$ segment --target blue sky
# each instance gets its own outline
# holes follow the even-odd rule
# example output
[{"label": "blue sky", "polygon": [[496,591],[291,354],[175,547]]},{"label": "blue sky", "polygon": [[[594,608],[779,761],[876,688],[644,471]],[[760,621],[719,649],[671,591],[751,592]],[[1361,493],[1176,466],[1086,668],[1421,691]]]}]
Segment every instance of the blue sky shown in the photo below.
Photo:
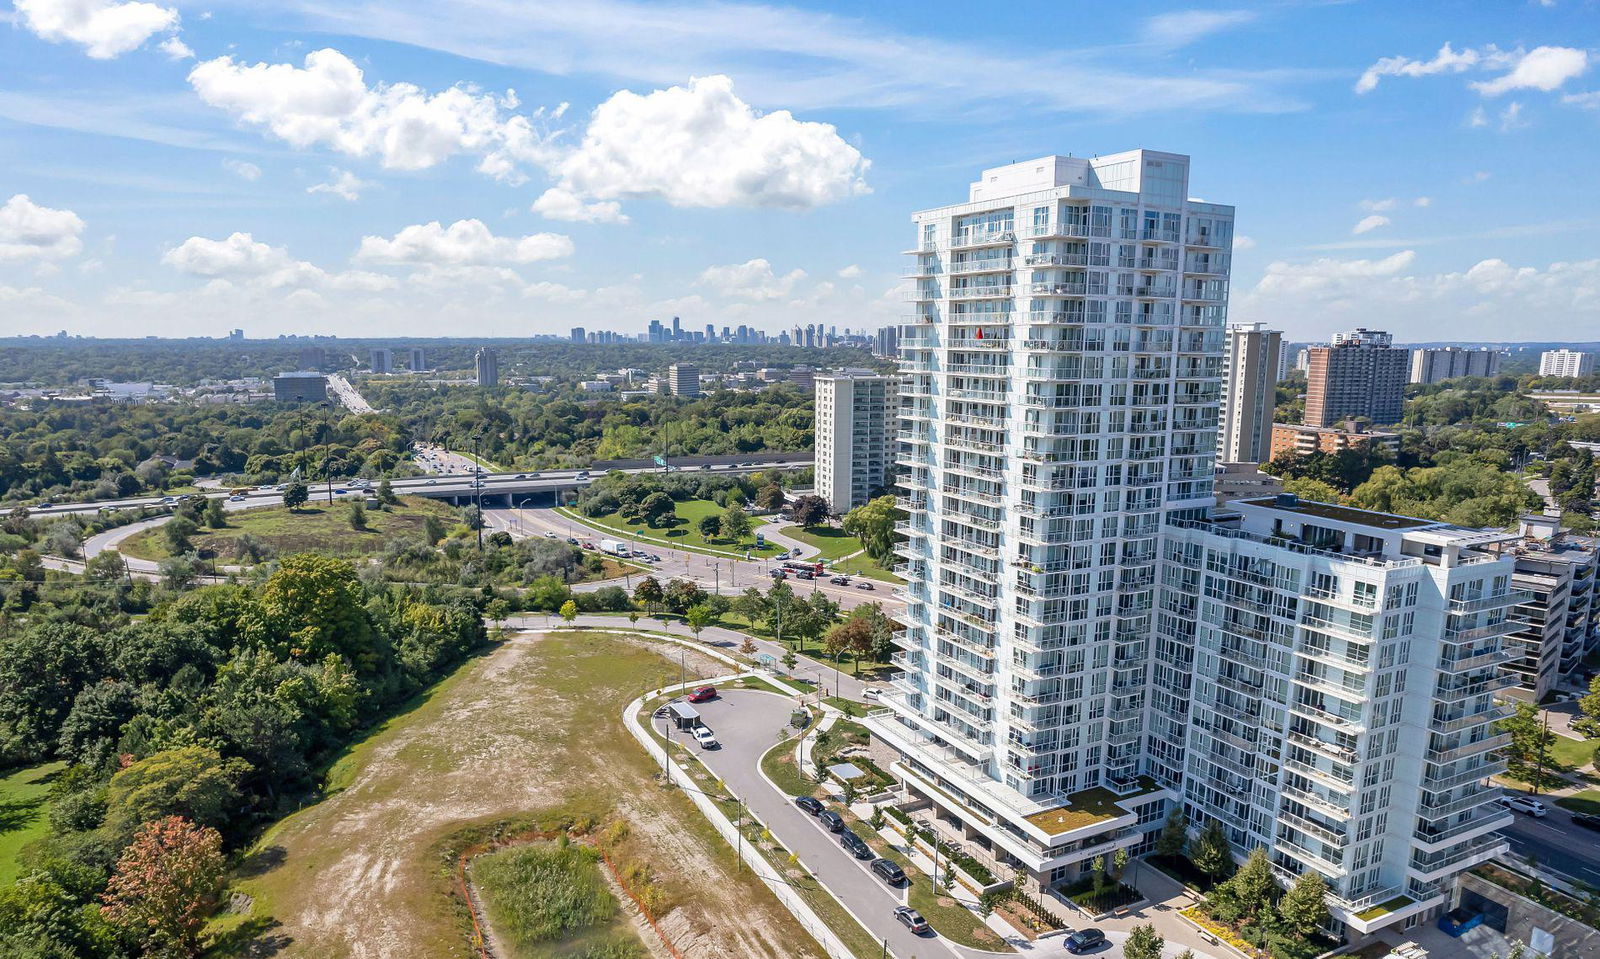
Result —
[{"label": "blue sky", "polygon": [[1356,324],[1389,328],[1402,340],[1591,339],[1600,334],[1600,192],[1594,188],[1600,121],[1600,8],[1594,0],[1474,2],[1294,2],[1218,5],[880,3],[874,5],[386,0],[350,4],[312,0],[0,0],[0,141],[0,332],[106,335],[333,332],[349,335],[517,335],[582,327],[641,330],[652,316],[776,329],[811,321],[861,329],[895,322],[911,210],[959,200],[980,168],[1049,153],[1103,153],[1141,147],[1192,154],[1191,193],[1239,208],[1231,317],[1265,321],[1303,340]]}]

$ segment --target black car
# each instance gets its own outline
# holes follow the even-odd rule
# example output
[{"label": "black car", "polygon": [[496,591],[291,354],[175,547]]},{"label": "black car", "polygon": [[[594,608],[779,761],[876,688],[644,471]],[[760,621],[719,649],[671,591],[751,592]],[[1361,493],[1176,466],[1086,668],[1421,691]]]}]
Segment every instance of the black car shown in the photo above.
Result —
[{"label": "black car", "polygon": [[892,886],[898,886],[905,882],[906,877],[901,867],[887,859],[880,858],[870,863],[870,868],[886,882]]},{"label": "black car", "polygon": [[1066,938],[1065,943],[1068,952],[1075,955],[1096,949],[1105,942],[1104,933],[1097,929],[1088,928],[1074,932]]},{"label": "black car", "polygon": [[862,860],[874,859],[875,855],[866,842],[853,832],[847,830],[839,833],[840,844],[856,858]]},{"label": "black car", "polygon": [[1582,827],[1595,830],[1600,830],[1600,815],[1592,814],[1575,814],[1571,817],[1573,823]]},{"label": "black car", "polygon": [[806,796],[796,797],[794,801],[797,807],[811,815],[816,816],[824,811],[824,806],[820,801],[812,797]]},{"label": "black car", "polygon": [[837,833],[842,832],[845,828],[845,823],[842,817],[838,814],[832,811],[824,811],[818,814],[817,818],[829,831]]}]

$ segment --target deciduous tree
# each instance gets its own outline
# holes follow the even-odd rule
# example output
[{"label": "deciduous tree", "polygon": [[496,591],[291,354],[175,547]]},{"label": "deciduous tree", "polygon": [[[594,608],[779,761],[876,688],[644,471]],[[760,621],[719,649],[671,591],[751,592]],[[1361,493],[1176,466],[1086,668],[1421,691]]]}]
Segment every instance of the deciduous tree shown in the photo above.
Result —
[{"label": "deciduous tree", "polygon": [[1123,947],[1124,959],[1160,959],[1165,945],[1164,937],[1158,934],[1152,922],[1133,927]]},{"label": "deciduous tree", "polygon": [[807,494],[797,498],[791,507],[790,515],[793,521],[801,527],[809,527],[819,525],[825,522],[830,512],[830,507],[826,500],[819,496],[812,494]]},{"label": "deciduous tree", "polygon": [[284,505],[291,510],[297,510],[309,501],[309,489],[305,483],[296,481],[289,484],[282,494]]},{"label": "deciduous tree", "polygon": [[121,855],[105,892],[102,914],[108,922],[127,931],[144,945],[145,955],[157,959],[190,959],[201,952],[201,932],[225,883],[226,862],[221,851],[221,835],[213,828],[198,826],[178,816],[169,816],[144,825]]}]

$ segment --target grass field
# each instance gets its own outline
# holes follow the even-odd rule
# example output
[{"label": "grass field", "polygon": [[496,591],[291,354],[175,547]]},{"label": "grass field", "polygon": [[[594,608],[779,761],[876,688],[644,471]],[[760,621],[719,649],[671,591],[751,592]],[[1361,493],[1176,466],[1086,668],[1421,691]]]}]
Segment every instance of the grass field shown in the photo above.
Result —
[{"label": "grass field", "polygon": [[[223,921],[258,931],[239,937],[234,954],[284,940],[277,959],[344,959],[380,955],[393,959],[469,959],[461,914],[451,907],[449,870],[438,854],[439,845],[466,827],[547,810],[580,807],[627,823],[631,853],[648,865],[671,907],[659,924],[675,942],[692,942],[700,959],[795,956],[819,959],[821,951],[763,885],[739,871],[734,854],[681,792],[657,785],[653,763],[622,726],[621,711],[634,696],[679,677],[678,648],[669,663],[651,642],[577,630],[537,637],[520,634],[466,665],[349,751],[328,773],[333,795],[280,821],[259,840],[232,891],[253,898],[252,911]],[[686,663],[692,677],[710,677],[725,668],[691,652]]]},{"label": "grass field", "polygon": [[1557,798],[1554,803],[1574,812],[1590,814],[1600,814],[1600,790],[1589,789],[1581,791],[1571,796]]},{"label": "grass field", "polygon": [[[246,533],[253,534],[282,554],[316,551],[347,557],[374,555],[390,537],[421,535],[427,515],[439,518],[447,527],[460,521],[460,514],[448,504],[419,497],[402,497],[399,505],[387,510],[366,509],[366,530],[354,530],[349,523],[350,509],[347,503],[313,502],[293,512],[282,506],[227,513],[228,527],[219,530],[201,529],[190,538],[195,549],[212,553],[225,562],[232,558],[233,544]],[[145,560],[162,560],[170,555],[160,526],[131,536],[117,548],[124,554]]]},{"label": "grass field", "polygon": [[8,886],[17,878],[18,870],[16,855],[24,845],[43,836],[47,829],[47,800],[51,779],[64,767],[65,763],[52,763],[19,770],[0,779],[0,886]]},{"label": "grass field", "polygon": [[723,508],[708,500],[688,500],[675,503],[675,515],[681,520],[677,525],[653,527],[640,523],[629,523],[615,513],[593,518],[563,507],[556,511],[588,526],[618,534],[618,538],[642,544],[651,544],[716,555],[736,555],[741,557],[748,551],[752,557],[769,557],[781,552],[780,548],[770,543],[760,548],[755,547],[753,533],[736,543],[717,537],[709,539],[702,536],[696,526],[700,519],[709,515],[721,515]]},{"label": "grass field", "polygon": [[647,954],[623,916],[602,874],[598,853],[584,845],[541,842],[507,848],[475,858],[471,867],[472,880],[480,890],[498,942],[506,944],[512,954],[505,959],[552,959],[556,957],[597,955],[609,959],[645,959]]},{"label": "grass field", "polygon": [[1578,770],[1589,770],[1594,761],[1596,749],[1600,742],[1595,740],[1579,740],[1556,734],[1551,749],[1551,755],[1561,765]]}]

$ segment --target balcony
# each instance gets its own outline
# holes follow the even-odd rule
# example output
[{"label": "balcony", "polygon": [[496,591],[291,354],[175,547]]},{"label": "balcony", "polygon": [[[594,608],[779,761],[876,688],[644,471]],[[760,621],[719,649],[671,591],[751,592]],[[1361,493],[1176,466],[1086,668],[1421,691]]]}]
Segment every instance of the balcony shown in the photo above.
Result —
[{"label": "balcony", "polygon": [[1450,613],[1471,613],[1486,610],[1504,608],[1533,601],[1533,592],[1526,590],[1513,590],[1501,594],[1468,600],[1450,600],[1448,604]]},{"label": "balcony", "polygon": [[951,249],[987,246],[1008,245],[1016,241],[1016,235],[1013,230],[977,233],[958,233],[951,237],[950,245]]},{"label": "balcony", "polygon": [[991,260],[963,261],[950,264],[948,270],[949,274],[967,274],[985,272],[998,272],[1011,271],[1014,263],[1008,258],[998,258]]},{"label": "balcony", "polygon": [[1446,763],[1495,750],[1509,745],[1511,738],[1509,733],[1503,733],[1498,735],[1490,736],[1476,742],[1463,744],[1455,747],[1443,749],[1429,749],[1426,754],[1427,760],[1434,763]]},{"label": "balcony", "polygon": [[1009,298],[1013,296],[1013,287],[1009,285],[1002,286],[996,285],[985,285],[969,287],[952,287],[948,290],[947,297],[953,300],[992,299]]}]

